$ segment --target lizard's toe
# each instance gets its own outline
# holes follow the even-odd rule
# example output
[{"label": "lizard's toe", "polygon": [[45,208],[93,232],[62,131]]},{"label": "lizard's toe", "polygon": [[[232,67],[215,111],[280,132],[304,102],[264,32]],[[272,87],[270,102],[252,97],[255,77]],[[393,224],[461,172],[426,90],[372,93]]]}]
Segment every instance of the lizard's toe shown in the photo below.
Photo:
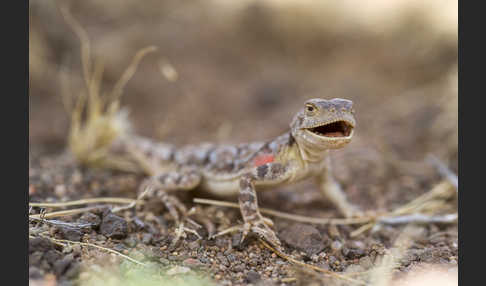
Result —
[{"label": "lizard's toe", "polygon": [[[281,247],[281,243],[274,232],[267,223],[267,221],[263,218],[261,218],[261,219],[252,223],[251,224],[251,231],[271,244],[276,247],[279,248]],[[272,224],[273,226],[273,221]]]}]

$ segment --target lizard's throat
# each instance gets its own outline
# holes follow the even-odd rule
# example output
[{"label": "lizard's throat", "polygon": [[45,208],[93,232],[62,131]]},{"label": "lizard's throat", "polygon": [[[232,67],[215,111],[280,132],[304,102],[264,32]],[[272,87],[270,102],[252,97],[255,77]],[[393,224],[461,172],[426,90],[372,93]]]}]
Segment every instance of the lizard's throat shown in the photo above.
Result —
[{"label": "lizard's throat", "polygon": [[341,148],[348,144],[351,140],[352,134],[348,137],[340,139],[334,138],[327,138],[320,136],[316,136],[310,132],[308,132],[305,130],[299,130],[294,136],[299,148],[301,156],[304,161],[311,162],[317,162],[322,160],[326,155],[328,150]]},{"label": "lizard's throat", "polygon": [[316,142],[312,142],[305,139],[299,136],[296,136],[296,138],[297,144],[299,148],[300,154],[303,160],[307,162],[317,162],[322,161],[325,156],[326,156],[327,152],[330,148],[328,146],[320,144],[316,144]]}]

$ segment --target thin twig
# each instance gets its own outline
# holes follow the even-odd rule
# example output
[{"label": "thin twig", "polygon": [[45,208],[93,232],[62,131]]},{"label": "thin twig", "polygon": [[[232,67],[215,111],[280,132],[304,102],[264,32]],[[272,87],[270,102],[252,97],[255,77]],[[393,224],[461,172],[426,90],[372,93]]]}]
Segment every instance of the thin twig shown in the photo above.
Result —
[{"label": "thin twig", "polygon": [[382,217],[378,219],[377,223],[392,224],[396,224],[417,223],[449,223],[456,222],[458,217],[457,213],[452,214],[440,215],[426,215],[417,213],[415,214],[407,215],[391,217]]},{"label": "thin twig", "polygon": [[[43,236],[39,236],[50,240],[56,243],[61,244],[64,246],[66,246],[70,244],[76,244],[84,246],[94,247],[114,254],[118,255],[130,261],[139,265],[146,266],[148,266],[146,264],[136,260],[115,250],[104,247],[90,243],[84,242],[80,242],[68,240],[57,239],[49,237]],[[28,237],[32,237],[34,236],[30,236]]]},{"label": "thin twig", "polygon": [[54,203],[29,203],[29,206],[34,207],[41,207],[60,208],[70,206],[89,204],[95,203],[99,203],[122,204],[128,204],[136,201],[135,199],[116,197],[102,197],[98,198],[91,198],[71,201]]},{"label": "thin twig", "polygon": [[32,219],[46,219],[51,218],[64,216],[73,215],[81,213],[88,212],[92,210],[98,209],[102,208],[99,206],[95,206],[97,207],[90,207],[74,209],[61,211],[47,213],[34,215],[30,215],[29,218]]},{"label": "thin twig", "polygon": [[67,228],[76,229],[80,229],[87,228],[92,226],[92,224],[88,223],[72,223],[56,220],[49,220],[41,218],[33,217],[34,216],[29,216],[29,219],[37,221],[51,225]]},{"label": "thin twig", "polygon": [[[340,219],[336,218],[316,218],[308,217],[281,212],[264,208],[260,208],[261,213],[300,222],[304,222],[316,224],[327,224],[344,225],[361,224],[376,220],[375,217],[351,218]],[[239,205],[235,203],[206,199],[198,198],[194,198],[193,202],[197,203],[228,207],[235,208],[239,208]]]},{"label": "thin twig", "polygon": [[458,190],[458,176],[453,172],[440,160],[435,156],[431,154],[428,154],[426,159],[427,161],[428,162],[436,167],[441,175],[445,177],[456,189],[456,193]]},{"label": "thin twig", "polygon": [[90,56],[91,52],[90,47],[90,41],[87,33],[81,25],[77,21],[72,15],[67,7],[63,4],[58,6],[62,16],[68,25],[73,31],[80,40],[81,48],[81,59],[83,71],[84,78],[86,82],[86,86],[88,87],[90,86],[91,72],[91,67]]},{"label": "thin twig", "polygon": [[153,52],[157,50],[157,46],[148,46],[138,51],[133,58],[132,61],[121,77],[115,85],[109,98],[109,102],[117,101],[121,95],[126,84],[132,78],[136,71],[139,63],[147,53]]}]

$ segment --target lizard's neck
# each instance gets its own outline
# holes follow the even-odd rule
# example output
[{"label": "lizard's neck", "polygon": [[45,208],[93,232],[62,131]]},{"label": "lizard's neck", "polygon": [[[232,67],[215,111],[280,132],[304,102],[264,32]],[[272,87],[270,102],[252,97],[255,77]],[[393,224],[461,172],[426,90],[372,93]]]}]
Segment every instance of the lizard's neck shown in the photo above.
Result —
[{"label": "lizard's neck", "polygon": [[314,163],[322,161],[328,153],[329,147],[325,146],[314,144],[304,139],[299,136],[294,136],[296,143],[296,147],[298,150],[303,161],[307,163]]}]

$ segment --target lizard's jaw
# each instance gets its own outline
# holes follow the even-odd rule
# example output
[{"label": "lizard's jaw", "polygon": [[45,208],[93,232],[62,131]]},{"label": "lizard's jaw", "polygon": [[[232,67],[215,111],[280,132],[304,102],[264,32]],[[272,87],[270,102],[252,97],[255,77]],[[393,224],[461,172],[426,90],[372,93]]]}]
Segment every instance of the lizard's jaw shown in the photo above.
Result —
[{"label": "lizard's jaw", "polygon": [[310,128],[306,128],[306,131],[310,133],[314,136],[330,141],[334,141],[334,140],[338,141],[342,140],[351,139],[354,130],[354,126],[351,122],[344,120],[338,120],[336,121],[330,122]]}]

